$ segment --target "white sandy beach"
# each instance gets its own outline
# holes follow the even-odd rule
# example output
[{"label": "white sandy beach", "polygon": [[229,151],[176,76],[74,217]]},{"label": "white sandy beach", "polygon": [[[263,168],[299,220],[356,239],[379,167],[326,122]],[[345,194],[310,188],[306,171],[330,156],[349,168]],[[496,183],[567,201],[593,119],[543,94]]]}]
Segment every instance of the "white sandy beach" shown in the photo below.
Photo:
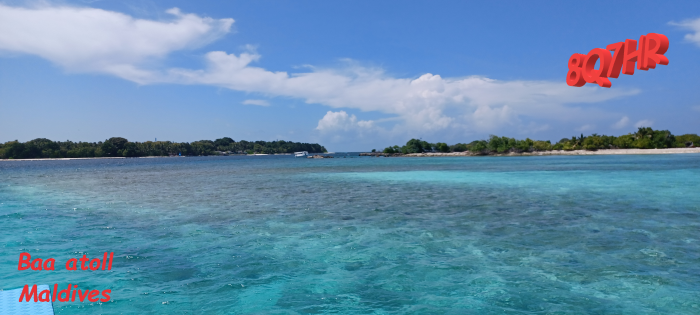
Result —
[{"label": "white sandy beach", "polygon": [[[569,151],[559,150],[532,152],[494,154],[489,156],[533,156],[556,155],[634,155],[657,154],[677,154],[700,153],[700,147],[692,148],[678,148],[656,149],[610,149],[593,151],[579,150]],[[437,157],[460,156],[478,156],[467,152],[452,152],[448,153],[434,152],[428,153],[416,153],[401,155],[403,157]],[[91,158],[57,158],[35,159],[0,159],[0,161],[50,161],[73,160],[104,159],[125,159],[125,157],[95,157]],[[150,156],[148,157],[134,157],[137,158],[167,158],[167,156]]]},{"label": "white sandy beach", "polygon": [[88,157],[86,158],[51,158],[29,159],[0,159],[0,161],[53,161],[72,160],[81,160],[102,159],[124,159],[127,157]]},{"label": "white sandy beach", "polygon": [[[610,149],[593,151],[581,150],[568,151],[560,150],[545,151],[533,152],[513,153],[495,154],[498,156],[533,156],[556,155],[628,155],[633,154],[637,155],[654,154],[677,154],[700,153],[700,148],[696,147],[692,148],[678,148],[656,149]],[[473,154],[466,152],[436,153],[415,153],[402,155],[406,157],[451,156],[473,156]]]}]

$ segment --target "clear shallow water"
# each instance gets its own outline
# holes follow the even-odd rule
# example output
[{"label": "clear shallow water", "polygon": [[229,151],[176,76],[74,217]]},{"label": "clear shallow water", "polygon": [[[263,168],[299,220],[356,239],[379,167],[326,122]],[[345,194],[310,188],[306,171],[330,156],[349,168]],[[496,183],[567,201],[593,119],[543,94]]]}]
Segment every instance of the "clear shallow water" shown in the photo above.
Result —
[{"label": "clear shallow water", "polygon": [[[245,157],[9,162],[0,162],[0,289],[13,289],[28,283],[78,285],[82,289],[113,290],[110,303],[54,303],[56,314],[110,313],[223,314],[700,314],[700,155],[652,156],[502,157],[466,158],[368,158],[311,160],[286,157]],[[64,271],[62,265],[71,257],[100,257],[104,251],[116,252],[112,272]],[[18,253],[26,251],[37,257],[57,259],[57,271],[17,271]]]}]

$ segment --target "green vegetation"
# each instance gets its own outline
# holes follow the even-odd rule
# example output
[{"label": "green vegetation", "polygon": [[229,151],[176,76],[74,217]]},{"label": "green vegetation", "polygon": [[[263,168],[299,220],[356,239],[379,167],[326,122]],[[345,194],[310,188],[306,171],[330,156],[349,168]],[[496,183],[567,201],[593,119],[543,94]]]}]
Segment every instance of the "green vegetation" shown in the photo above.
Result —
[{"label": "green vegetation", "polygon": [[386,148],[382,151],[385,153],[405,153],[403,154],[412,153],[420,153],[428,151],[433,151],[434,144],[431,144],[427,142],[416,139],[410,139],[404,147],[395,146]]},{"label": "green vegetation", "polygon": [[130,157],[153,156],[172,156],[176,155],[191,156],[200,156],[226,154],[246,154],[261,153],[265,154],[284,153],[291,153],[299,151],[307,151],[311,153],[321,153],[326,152],[325,148],[318,144],[291,142],[281,140],[272,142],[260,141],[251,142],[242,140],[237,142],[230,138],[226,137],[214,141],[206,140],[195,141],[191,143],[179,143],[167,141],[148,142],[129,142],[126,138],[114,137],[102,142],[93,143],[85,142],[59,141],[55,142],[44,138],[35,139],[24,143],[13,141],[0,144],[0,158],[5,159],[59,158],[98,157]]},{"label": "green vegetation", "polygon": [[654,130],[648,127],[641,127],[637,132],[617,137],[594,134],[584,137],[582,133],[579,137],[565,138],[554,144],[549,141],[540,141],[528,139],[520,140],[492,135],[488,140],[478,140],[467,144],[459,143],[450,146],[445,143],[430,143],[416,139],[411,139],[402,147],[395,145],[384,149],[382,153],[403,153],[442,152],[461,152],[468,151],[478,154],[548,151],[553,150],[585,150],[618,149],[636,148],[641,149],[668,148],[679,148],[691,146],[700,146],[700,136],[693,134],[687,134],[679,136],[675,136],[666,130]]}]

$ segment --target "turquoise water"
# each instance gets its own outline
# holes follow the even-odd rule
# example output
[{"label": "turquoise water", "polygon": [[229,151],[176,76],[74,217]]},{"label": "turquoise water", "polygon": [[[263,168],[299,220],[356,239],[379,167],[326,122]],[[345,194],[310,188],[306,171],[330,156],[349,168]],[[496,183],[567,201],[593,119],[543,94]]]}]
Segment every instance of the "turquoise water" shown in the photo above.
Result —
[{"label": "turquoise water", "polygon": [[[317,314],[328,313],[351,314],[700,314],[700,155],[406,158],[344,158],[312,160],[270,156],[61,161],[0,162],[0,289],[13,289],[28,284],[78,284],[80,289],[112,289],[111,301],[104,303],[54,303],[56,314]],[[65,271],[63,265],[69,258],[100,257],[104,251],[116,253],[112,271]],[[57,259],[57,271],[16,271],[19,253],[27,251],[34,257]]]}]

